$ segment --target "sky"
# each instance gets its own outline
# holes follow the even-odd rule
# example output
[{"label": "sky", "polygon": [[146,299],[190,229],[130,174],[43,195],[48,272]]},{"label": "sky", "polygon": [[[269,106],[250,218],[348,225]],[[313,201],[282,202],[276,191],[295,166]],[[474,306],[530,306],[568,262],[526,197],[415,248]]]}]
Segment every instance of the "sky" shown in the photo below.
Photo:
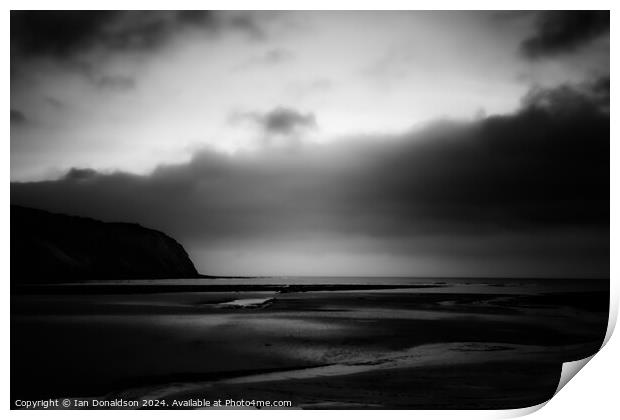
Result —
[{"label": "sky", "polygon": [[166,232],[184,245],[201,273],[220,275],[319,275],[609,277],[609,12],[247,12],[237,11],[127,12],[12,12],[11,22],[11,203],[112,221],[136,222]]}]

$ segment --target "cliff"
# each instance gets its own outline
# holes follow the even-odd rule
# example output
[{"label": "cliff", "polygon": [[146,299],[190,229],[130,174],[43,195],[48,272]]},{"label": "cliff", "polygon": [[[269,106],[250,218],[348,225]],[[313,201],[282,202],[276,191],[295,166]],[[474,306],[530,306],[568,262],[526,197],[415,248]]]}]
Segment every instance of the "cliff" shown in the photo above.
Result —
[{"label": "cliff", "polygon": [[11,283],[17,284],[32,283],[55,283],[82,280],[154,279],[161,278],[196,278],[198,274],[192,262],[183,247],[172,238],[159,231],[128,223],[108,223],[92,219],[51,213],[39,210],[11,205],[11,242],[10,246],[11,274]]}]

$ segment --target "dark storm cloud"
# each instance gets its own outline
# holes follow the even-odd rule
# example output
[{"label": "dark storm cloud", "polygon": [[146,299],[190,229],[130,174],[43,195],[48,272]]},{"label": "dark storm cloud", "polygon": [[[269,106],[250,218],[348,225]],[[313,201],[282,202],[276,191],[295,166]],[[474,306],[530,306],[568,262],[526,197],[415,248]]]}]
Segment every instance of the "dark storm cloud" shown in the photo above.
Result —
[{"label": "dark storm cloud", "polygon": [[23,112],[20,111],[15,109],[11,109],[10,112],[10,120],[11,124],[19,125],[20,124],[24,124],[27,120]]},{"label": "dark storm cloud", "polygon": [[609,76],[604,76],[593,80],[574,85],[563,85],[554,89],[532,88],[522,99],[523,107],[528,108],[541,109],[546,110],[555,114],[572,114],[579,115],[586,114],[590,112],[601,113],[609,113],[610,97],[610,81]]},{"label": "dark storm cloud", "polygon": [[266,135],[287,135],[313,128],[317,126],[315,114],[311,113],[304,113],[294,109],[285,107],[277,107],[270,111],[262,114],[257,112],[235,113],[231,116],[231,122],[235,122],[247,120],[256,123]]},{"label": "dark storm cloud", "polygon": [[536,33],[521,44],[521,51],[527,58],[534,59],[572,52],[609,31],[610,17],[609,11],[602,11],[589,10],[585,11],[549,11],[539,12],[536,24]]},{"label": "dark storm cloud", "polygon": [[234,16],[229,19],[219,19],[217,12],[201,11],[11,11],[11,50],[13,56],[46,56],[66,58],[75,53],[98,47],[110,50],[147,50],[159,47],[180,31],[190,28],[195,28],[214,33],[227,26],[256,36],[260,30],[251,15],[243,16],[243,22],[239,22],[239,17]]},{"label": "dark storm cloud", "polygon": [[65,55],[94,44],[100,36],[103,27],[111,22],[118,16],[120,12],[108,11],[11,11],[11,49],[12,54],[36,55],[40,54],[59,55]]},{"label": "dark storm cloud", "polygon": [[97,55],[88,53],[155,53],[176,37],[191,31],[214,38],[226,31],[242,33],[251,39],[263,39],[264,35],[253,13],[240,15],[236,12],[200,11],[11,11],[11,80],[23,89],[29,85],[28,74],[42,64],[37,59],[49,60],[63,70],[83,77],[96,88],[121,92],[132,90],[136,85],[135,75],[121,74],[105,74]]},{"label": "dark storm cloud", "polygon": [[[187,164],[162,166],[146,177],[123,173],[99,174],[85,170],[72,170],[65,178],[55,181],[11,184],[11,203],[110,220],[135,221],[160,229],[188,243],[215,243],[265,238],[346,237],[361,236],[398,248],[398,252],[407,252],[407,245],[393,245],[408,239],[433,234],[448,251],[458,235],[481,237],[516,233],[530,239],[505,253],[534,248],[526,242],[549,236],[556,239],[539,242],[549,255],[570,255],[570,259],[592,257],[574,250],[585,247],[603,259],[609,238],[609,115],[602,101],[601,83],[533,90],[524,101],[523,109],[513,115],[495,116],[470,123],[441,122],[414,133],[382,138],[360,138],[323,145],[307,145],[294,150],[277,150],[229,156],[203,150]],[[312,120],[296,113],[280,111],[265,115],[263,124],[273,130],[286,131],[294,124]],[[487,255],[494,255],[493,249],[486,249]]]}]

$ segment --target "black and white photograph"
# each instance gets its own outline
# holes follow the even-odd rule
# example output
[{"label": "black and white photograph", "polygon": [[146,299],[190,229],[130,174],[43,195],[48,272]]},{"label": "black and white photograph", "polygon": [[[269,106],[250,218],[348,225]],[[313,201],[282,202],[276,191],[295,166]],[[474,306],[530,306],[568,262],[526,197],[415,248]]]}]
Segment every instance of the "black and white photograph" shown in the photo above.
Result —
[{"label": "black and white photograph", "polygon": [[11,410],[180,410],[206,409],[399,410],[509,410],[537,406],[550,400],[559,388],[563,364],[594,356],[604,345],[610,313],[610,10],[24,10],[12,9],[10,13],[10,402]]}]

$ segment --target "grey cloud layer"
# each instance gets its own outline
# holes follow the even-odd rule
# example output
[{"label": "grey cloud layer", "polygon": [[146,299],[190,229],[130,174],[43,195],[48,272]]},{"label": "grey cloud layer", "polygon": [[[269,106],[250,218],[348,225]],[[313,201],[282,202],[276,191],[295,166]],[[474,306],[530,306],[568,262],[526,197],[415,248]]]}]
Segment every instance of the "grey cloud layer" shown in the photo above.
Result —
[{"label": "grey cloud layer", "polygon": [[521,51],[526,57],[533,59],[573,52],[584,45],[609,32],[610,18],[609,11],[584,10],[586,11],[551,11],[539,12],[536,24],[536,33],[521,44]]},{"label": "grey cloud layer", "polygon": [[217,12],[203,11],[11,11],[11,32],[12,54],[24,56],[42,55],[53,56],[62,58],[91,48],[100,47],[111,50],[147,50],[159,47],[180,31],[189,28],[196,28],[214,33],[226,27],[246,32],[256,37],[263,36],[260,30],[250,15],[241,15],[223,20]]},{"label": "grey cloud layer", "polygon": [[[327,145],[227,156],[207,151],[197,153],[189,164],[163,166],[147,177],[120,173],[104,175],[87,169],[74,169],[62,180],[33,183],[12,183],[10,196],[13,203],[110,220],[136,221],[163,230],[189,243],[213,243],[274,238],[302,238],[308,235],[341,238],[365,236],[400,254],[408,252],[407,238],[452,236],[525,235],[535,233],[549,237],[540,256],[559,255],[565,260],[604,258],[609,244],[609,117],[604,87],[609,82],[604,80],[595,83],[533,91],[524,101],[524,108],[514,115],[490,117],[474,123],[441,122],[422,131],[378,139],[360,138]],[[450,252],[450,239],[439,244],[437,252]],[[276,131],[287,124],[275,121]],[[486,249],[489,256],[498,250]],[[502,252],[520,252],[510,248]]]}]

